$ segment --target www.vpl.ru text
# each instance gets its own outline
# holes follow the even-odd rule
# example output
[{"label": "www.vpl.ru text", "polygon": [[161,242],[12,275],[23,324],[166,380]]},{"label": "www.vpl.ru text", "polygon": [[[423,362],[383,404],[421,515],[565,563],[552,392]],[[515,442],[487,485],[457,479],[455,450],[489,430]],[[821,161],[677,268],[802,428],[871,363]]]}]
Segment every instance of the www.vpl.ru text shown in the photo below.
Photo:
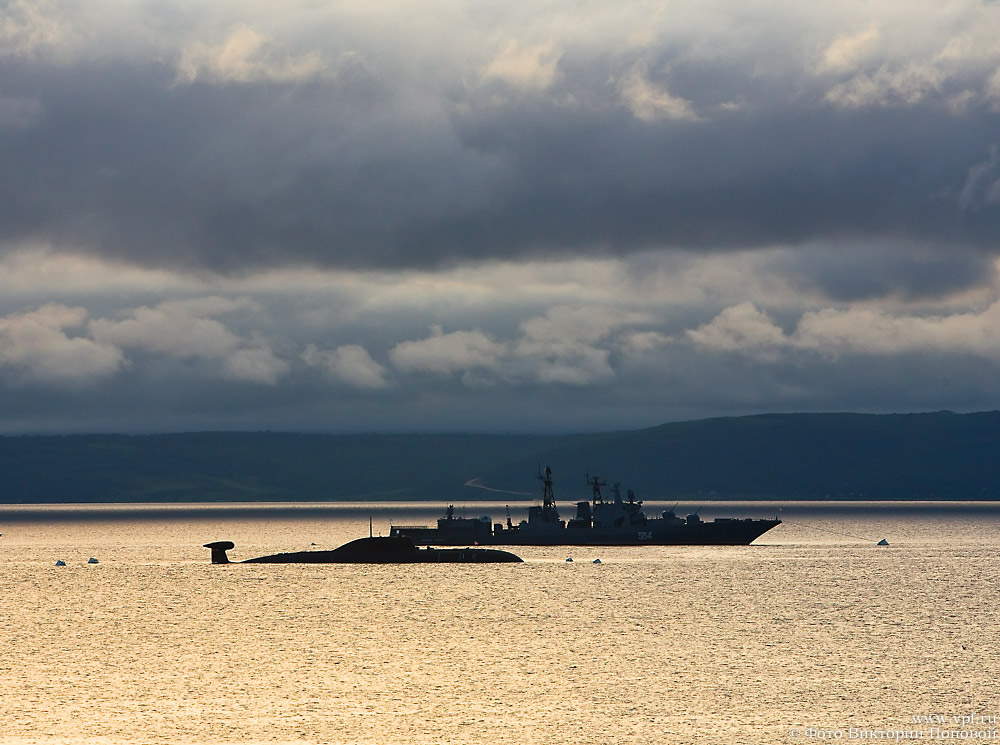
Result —
[{"label": "www.vpl.ru text", "polygon": [[981,714],[972,713],[968,714],[955,714],[951,715],[937,714],[913,715],[911,723],[921,725],[958,725],[962,726],[969,725],[996,725],[998,718],[997,714]]}]

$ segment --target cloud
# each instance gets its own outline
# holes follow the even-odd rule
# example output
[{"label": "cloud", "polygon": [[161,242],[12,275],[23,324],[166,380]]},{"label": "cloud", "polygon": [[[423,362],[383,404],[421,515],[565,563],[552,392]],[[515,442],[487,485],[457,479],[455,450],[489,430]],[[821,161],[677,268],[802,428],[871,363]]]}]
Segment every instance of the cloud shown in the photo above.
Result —
[{"label": "cloud", "polygon": [[913,106],[920,103],[930,96],[941,92],[945,78],[945,74],[934,66],[915,63],[909,63],[900,67],[881,66],[873,73],[861,73],[850,80],[836,86],[826,94],[826,100],[836,105],[851,108],[898,105]]},{"label": "cloud", "polygon": [[244,346],[228,353],[223,359],[223,368],[225,376],[233,380],[268,385],[276,385],[282,376],[289,372],[290,367],[287,362],[275,356],[273,352],[265,342],[257,341],[258,346]]},{"label": "cloud", "polygon": [[985,87],[985,96],[993,111],[1000,111],[1000,67],[996,71],[988,80]]},{"label": "cloud", "polygon": [[121,320],[97,319],[90,321],[89,330],[94,339],[124,347],[135,347],[183,359],[194,358],[222,358],[240,346],[240,339],[223,324],[210,316],[235,310],[239,304],[222,298],[209,298],[192,301],[170,301],[154,307],[141,307],[129,312],[130,317]]},{"label": "cloud", "polygon": [[674,337],[658,331],[630,332],[618,341],[619,348],[624,355],[631,357],[642,357],[651,352],[674,342]]},{"label": "cloud", "polygon": [[75,335],[71,337],[66,331],[80,331],[85,324],[87,313],[83,308],[49,304],[37,309],[0,317],[0,374],[18,385],[41,383],[59,386],[76,386],[87,385],[114,375],[125,366],[125,360],[121,350],[112,344]]},{"label": "cloud", "polygon": [[521,344],[517,350],[520,355],[533,361],[535,365],[534,377],[537,382],[545,384],[565,384],[582,386],[611,381],[617,377],[610,361],[610,350],[579,344],[570,352],[564,349],[561,354],[550,353],[536,345]]},{"label": "cloud", "polygon": [[655,84],[649,80],[647,71],[638,66],[628,71],[619,82],[618,87],[622,101],[635,117],[645,122],[654,122],[663,119],[685,121],[694,121],[698,119],[691,102],[679,97],[671,95],[664,87]]},{"label": "cloud", "polygon": [[579,344],[590,344],[604,339],[615,329],[648,321],[648,316],[632,311],[606,307],[599,305],[558,305],[548,309],[544,316],[532,318],[523,322],[521,326],[524,342],[545,345],[554,350],[570,349]]},{"label": "cloud", "polygon": [[549,309],[544,316],[528,319],[521,324],[522,335],[515,345],[514,356],[528,363],[531,376],[540,383],[561,383],[575,385],[586,385],[609,382],[617,377],[610,360],[611,348],[600,344],[615,330],[650,320],[643,314],[598,306],[557,306]]},{"label": "cloud", "polygon": [[314,344],[309,344],[304,350],[302,358],[308,365],[320,368],[330,379],[363,389],[380,389],[389,386],[385,368],[374,360],[365,348],[359,345],[343,345],[331,350],[321,350]]},{"label": "cloud", "polygon": [[[951,293],[899,293],[832,302],[827,291],[791,281],[800,253],[791,248],[717,255],[646,255],[624,259],[489,265],[438,272],[350,273],[291,270],[242,278],[173,277],[52,258],[29,271],[8,261],[0,278],[0,303],[7,303],[0,366],[4,431],[139,431],[200,428],[426,431],[584,431],[652,425],[669,419],[780,410],[909,410],[986,408],[1000,391],[999,286],[991,273],[982,284]],[[861,248],[842,258],[852,274],[891,277],[897,270]],[[20,310],[37,280],[42,293],[59,299],[46,312]],[[113,291],[105,293],[93,281],[103,270]],[[324,307],[334,309],[322,320],[302,313]]]},{"label": "cloud", "polygon": [[855,69],[875,49],[880,36],[879,29],[874,25],[870,25],[863,30],[856,33],[842,35],[833,40],[823,53],[821,69],[826,70],[836,70]]},{"label": "cloud", "polygon": [[6,5],[0,17],[0,56],[32,56],[56,49],[75,36],[68,22],[59,15],[56,3],[43,0],[15,0]]},{"label": "cloud", "polygon": [[556,77],[557,65],[560,55],[553,42],[526,46],[522,46],[516,38],[508,41],[483,71],[483,77],[498,79],[520,88],[543,90],[549,87]]},{"label": "cloud", "polygon": [[865,355],[886,357],[912,353],[943,355],[966,354],[1000,363],[1000,300],[978,313],[973,312],[922,316],[892,315],[884,311],[861,307],[843,309],[827,308],[804,313],[790,334],[784,331],[765,313],[747,302],[725,309],[710,322],[688,332],[689,338],[698,346],[716,351],[746,353],[771,362],[780,360],[779,352],[787,350],[807,350],[832,358],[848,355]]},{"label": "cloud", "polygon": [[963,210],[978,209],[992,205],[1000,204],[1000,159],[996,144],[991,144],[989,151],[989,155],[984,161],[969,168],[967,177],[958,197],[959,204]]},{"label": "cloud", "polygon": [[[861,244],[817,244],[804,251],[778,253],[767,263],[776,276],[783,277],[798,290],[817,290],[825,297],[837,301],[856,301],[874,299],[902,299],[906,301],[947,301],[969,291],[990,288],[996,279],[993,258],[986,252],[957,247],[946,253],[933,244],[886,241],[875,245]],[[980,184],[981,177],[969,179],[958,199],[978,204],[989,184]]]},{"label": "cloud", "polygon": [[461,372],[463,383],[474,387],[491,386],[499,382],[517,385],[527,383],[585,385],[608,382],[616,377],[611,363],[612,343],[604,343],[614,330],[650,320],[646,315],[598,306],[558,306],[548,309],[544,315],[530,318],[520,323],[520,336],[506,342],[496,341],[481,330],[459,331],[444,334],[439,326],[433,327],[431,336],[422,340],[400,342],[390,350],[389,355],[395,367],[403,372],[451,376]]},{"label": "cloud", "polygon": [[233,332],[213,316],[230,313],[245,307],[247,302],[216,297],[207,297],[190,300],[165,302],[153,307],[142,307],[129,311],[127,317],[120,320],[94,319],[88,323],[88,331],[96,342],[183,360],[201,360],[218,362],[223,375],[231,379],[273,386],[290,368],[288,363],[276,357],[266,340],[258,336],[245,338]]},{"label": "cloud", "polygon": [[433,326],[429,337],[421,340],[400,342],[390,350],[389,355],[393,365],[402,371],[446,375],[477,369],[496,370],[507,349],[507,345],[494,341],[481,331],[458,331],[445,334],[440,326]]},{"label": "cloud", "polygon": [[781,328],[776,325],[769,316],[750,303],[742,303],[725,309],[710,322],[687,332],[690,339],[698,346],[720,351],[743,351],[752,353],[764,359],[776,359],[776,350],[789,346],[789,342]]},{"label": "cloud", "polygon": [[478,8],[452,4],[302,5],[280,9],[225,1],[194,10],[181,5],[14,3],[3,18],[7,67],[0,117],[5,136],[0,143],[0,253],[12,253],[42,243],[61,253],[88,254],[140,266],[235,275],[276,268],[433,269],[485,261],[628,255],[650,251],[727,250],[790,246],[847,238],[868,241],[919,239],[996,251],[997,204],[960,219],[956,199],[967,172],[995,140],[995,84],[1000,48],[986,31],[1000,20],[996,6],[975,3],[815,7],[682,3],[663,9],[610,3]]},{"label": "cloud", "polygon": [[217,82],[233,82],[246,83],[264,81],[284,83],[305,81],[316,77],[324,72],[323,60],[316,50],[297,56],[279,53],[267,37],[244,24],[240,24],[218,45],[210,45],[200,41],[195,41],[183,50],[177,66],[178,80],[189,83],[201,79]]},{"label": "cloud", "polygon": [[967,353],[1000,361],[1000,304],[995,303],[981,313],[960,313],[944,316],[915,317],[911,316],[895,317],[881,311],[863,308],[842,310],[825,309],[804,314],[794,333],[793,342],[796,346],[812,349],[828,354],[861,353],[875,355],[894,355],[906,352],[923,351],[935,354]]}]

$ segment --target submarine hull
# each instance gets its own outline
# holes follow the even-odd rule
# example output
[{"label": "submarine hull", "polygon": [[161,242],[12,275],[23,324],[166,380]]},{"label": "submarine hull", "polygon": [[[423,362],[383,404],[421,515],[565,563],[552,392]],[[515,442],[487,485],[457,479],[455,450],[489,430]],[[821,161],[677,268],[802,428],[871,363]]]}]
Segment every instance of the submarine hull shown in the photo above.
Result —
[{"label": "submarine hull", "polygon": [[[335,563],[399,564],[422,563],[518,563],[523,559],[507,551],[482,548],[441,549],[435,548],[419,548],[411,538],[402,536],[359,538],[333,550],[280,553],[248,559],[238,563],[330,564]],[[226,552],[235,546],[231,541],[221,541],[204,545],[212,550],[212,564],[231,564]]]}]

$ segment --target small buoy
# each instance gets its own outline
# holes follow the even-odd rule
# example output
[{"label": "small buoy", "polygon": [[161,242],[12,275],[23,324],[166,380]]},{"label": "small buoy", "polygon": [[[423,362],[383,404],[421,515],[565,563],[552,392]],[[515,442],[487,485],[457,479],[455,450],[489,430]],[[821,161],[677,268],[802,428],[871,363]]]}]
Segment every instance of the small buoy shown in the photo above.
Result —
[{"label": "small buoy", "polygon": [[60,559],[55,563],[55,566],[66,566],[66,562]]},{"label": "small buoy", "polygon": [[602,563],[600,558],[596,558],[593,562],[595,564],[600,564]]},{"label": "small buoy", "polygon": [[87,564],[98,564],[99,562],[96,558],[92,557],[91,556],[88,560]]},{"label": "small buoy", "polygon": [[884,538],[879,541],[877,545],[880,546],[887,546],[889,545],[888,541]]},{"label": "small buoy", "polygon": [[573,558],[571,557],[567,557],[565,561],[568,563],[572,563],[573,562]]}]

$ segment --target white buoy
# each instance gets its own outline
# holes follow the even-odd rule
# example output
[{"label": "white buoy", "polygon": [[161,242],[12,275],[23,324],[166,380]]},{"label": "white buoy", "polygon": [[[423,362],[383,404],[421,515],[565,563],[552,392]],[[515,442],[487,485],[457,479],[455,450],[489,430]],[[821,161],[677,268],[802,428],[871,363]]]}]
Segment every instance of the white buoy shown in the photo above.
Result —
[{"label": "white buoy", "polygon": [[884,538],[879,541],[877,545],[880,546],[887,546],[889,545],[888,541]]},{"label": "white buoy", "polygon": [[92,557],[91,556],[88,560],[87,564],[98,564],[99,562],[96,558]]},{"label": "white buoy", "polygon": [[572,563],[573,562],[573,558],[571,557],[567,557],[565,561],[568,563]]},{"label": "white buoy", "polygon": [[593,562],[595,564],[600,564],[602,563],[600,558],[596,558]]},{"label": "white buoy", "polygon": [[66,562],[60,559],[55,563],[55,566],[66,566]]}]

